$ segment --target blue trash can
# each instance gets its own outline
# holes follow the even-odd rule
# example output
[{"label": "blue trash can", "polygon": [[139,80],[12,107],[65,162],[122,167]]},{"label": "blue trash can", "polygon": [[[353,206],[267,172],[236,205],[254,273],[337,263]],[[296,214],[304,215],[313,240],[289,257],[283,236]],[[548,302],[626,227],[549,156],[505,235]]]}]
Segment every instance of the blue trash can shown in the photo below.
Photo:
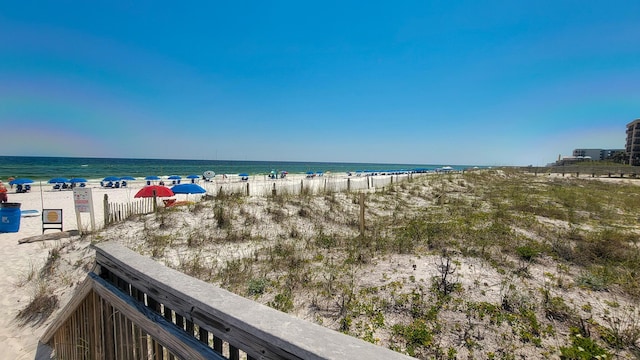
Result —
[{"label": "blue trash can", "polygon": [[18,232],[20,227],[21,212],[20,208],[21,204],[19,203],[0,203],[0,232],[8,233],[9,232]]}]

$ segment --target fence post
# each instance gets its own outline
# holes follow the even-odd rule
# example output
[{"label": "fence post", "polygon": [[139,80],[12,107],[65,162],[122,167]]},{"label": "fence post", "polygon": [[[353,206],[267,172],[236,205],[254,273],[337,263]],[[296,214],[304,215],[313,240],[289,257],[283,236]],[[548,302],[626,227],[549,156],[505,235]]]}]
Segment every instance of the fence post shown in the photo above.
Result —
[{"label": "fence post", "polygon": [[154,213],[157,212],[157,200],[156,191],[154,188],[153,193],[153,211]]},{"label": "fence post", "polygon": [[364,236],[365,226],[364,222],[365,208],[365,194],[361,192],[359,201],[360,205],[360,217],[359,215],[360,221],[360,230],[361,236],[365,237]]},{"label": "fence post", "polygon": [[109,224],[109,211],[108,198],[108,194],[104,194],[103,207],[103,212],[104,222],[105,226]]}]

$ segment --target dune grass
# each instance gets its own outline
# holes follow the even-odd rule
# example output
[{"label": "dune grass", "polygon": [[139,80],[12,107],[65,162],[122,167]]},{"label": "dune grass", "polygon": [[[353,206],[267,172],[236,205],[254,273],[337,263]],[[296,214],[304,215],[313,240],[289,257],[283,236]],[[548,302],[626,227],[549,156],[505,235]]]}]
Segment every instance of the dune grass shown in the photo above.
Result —
[{"label": "dune grass", "polygon": [[193,206],[160,213],[146,221],[137,250],[166,262],[170,266],[275,308],[419,358],[543,358],[561,355],[565,358],[639,356],[640,316],[637,300],[640,296],[640,255],[638,219],[640,212],[640,186],[592,179],[558,178],[504,169],[417,177],[366,195],[365,232],[360,234],[358,193],[330,193],[314,196],[307,192],[297,195],[282,193],[264,199],[222,194]]}]

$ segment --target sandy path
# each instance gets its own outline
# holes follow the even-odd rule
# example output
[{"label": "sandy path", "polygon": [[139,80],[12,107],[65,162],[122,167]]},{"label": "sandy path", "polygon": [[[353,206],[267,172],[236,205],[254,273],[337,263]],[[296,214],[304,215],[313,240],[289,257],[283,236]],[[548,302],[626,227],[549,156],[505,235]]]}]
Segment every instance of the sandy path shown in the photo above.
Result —
[{"label": "sandy path", "polygon": [[[51,316],[46,322],[37,327],[22,326],[15,320],[16,316],[30,301],[35,288],[35,282],[25,282],[30,273],[37,272],[46,261],[50,249],[66,240],[53,240],[41,242],[18,244],[20,239],[42,234],[42,223],[40,215],[35,217],[22,217],[20,221],[20,230],[16,233],[0,233],[0,242],[2,246],[0,269],[0,301],[4,316],[0,317],[0,348],[2,352],[0,359],[34,359],[39,339],[55,316]],[[73,200],[72,191],[53,191],[50,185],[43,184],[41,193],[40,186],[36,184],[29,193],[17,194],[9,192],[9,202],[20,202],[22,210],[34,209],[42,212],[42,208],[63,210],[63,229],[68,230],[77,229]],[[143,183],[128,189],[101,189],[98,184],[90,184],[94,206],[96,225],[99,229],[103,223],[103,195],[108,192],[110,200],[126,203]],[[90,224],[89,214],[82,214],[83,227],[88,228]],[[48,234],[57,230],[47,230]]]}]

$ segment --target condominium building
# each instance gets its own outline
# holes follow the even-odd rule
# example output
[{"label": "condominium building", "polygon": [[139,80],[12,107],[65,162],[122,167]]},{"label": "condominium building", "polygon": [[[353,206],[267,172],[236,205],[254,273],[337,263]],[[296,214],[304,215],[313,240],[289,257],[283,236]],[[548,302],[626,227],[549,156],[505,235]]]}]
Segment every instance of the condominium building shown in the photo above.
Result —
[{"label": "condominium building", "polygon": [[621,152],[625,152],[625,149],[573,149],[573,158],[581,158],[585,160],[601,161],[610,159],[617,153]]},{"label": "condominium building", "polygon": [[637,119],[626,125],[628,126],[626,132],[627,136],[626,141],[626,153],[628,157],[628,164],[636,166],[640,165],[640,119]]}]

